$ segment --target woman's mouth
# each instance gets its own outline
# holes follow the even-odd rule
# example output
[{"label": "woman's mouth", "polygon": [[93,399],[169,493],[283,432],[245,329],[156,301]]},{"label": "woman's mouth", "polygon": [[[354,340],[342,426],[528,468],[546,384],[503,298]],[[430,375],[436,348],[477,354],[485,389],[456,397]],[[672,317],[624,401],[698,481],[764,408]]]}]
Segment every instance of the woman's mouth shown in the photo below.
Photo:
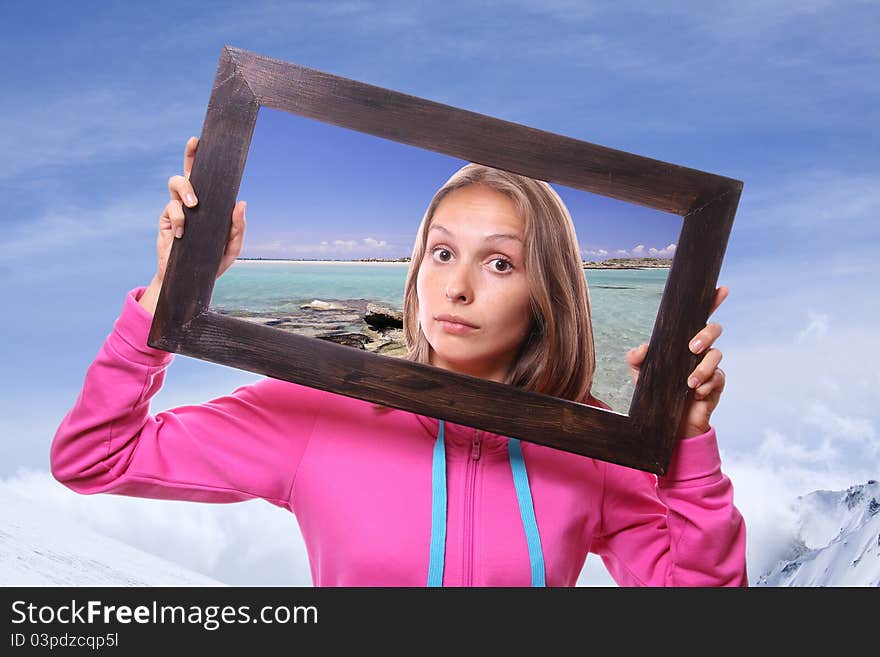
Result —
[{"label": "woman's mouth", "polygon": [[461,323],[446,321],[438,321],[443,331],[455,335],[463,335],[478,330],[475,328]]},{"label": "woman's mouth", "polygon": [[455,335],[464,335],[477,330],[477,327],[465,323],[455,316],[445,315],[440,315],[435,318],[444,332]]}]

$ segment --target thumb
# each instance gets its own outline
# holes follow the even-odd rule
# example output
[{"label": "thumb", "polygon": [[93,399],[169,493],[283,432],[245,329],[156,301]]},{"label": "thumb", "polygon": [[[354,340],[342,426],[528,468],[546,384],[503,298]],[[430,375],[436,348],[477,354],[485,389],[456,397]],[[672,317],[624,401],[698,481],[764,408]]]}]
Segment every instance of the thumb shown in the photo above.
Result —
[{"label": "thumb", "polygon": [[648,345],[647,343],[643,343],[643,344],[628,351],[626,355],[625,360],[630,370],[630,374],[634,385],[636,384],[640,371],[641,365],[644,361],[646,357]]},{"label": "thumb", "polygon": [[648,344],[644,343],[639,346],[628,351],[626,355],[626,361],[629,366],[638,368],[644,361],[646,357]]}]

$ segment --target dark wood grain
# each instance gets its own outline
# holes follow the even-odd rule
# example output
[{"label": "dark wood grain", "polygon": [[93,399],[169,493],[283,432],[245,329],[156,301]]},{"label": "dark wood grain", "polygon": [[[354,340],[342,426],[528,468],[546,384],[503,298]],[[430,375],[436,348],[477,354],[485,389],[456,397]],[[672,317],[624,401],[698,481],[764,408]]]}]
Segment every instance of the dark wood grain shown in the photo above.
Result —
[{"label": "dark wood grain", "polygon": [[646,469],[661,468],[660,455],[651,453],[629,429],[630,421],[625,415],[429,366],[393,358],[240,320],[208,311],[195,318],[188,327],[187,338],[180,350],[182,354],[351,397],[378,403],[589,456],[601,455],[604,460],[617,462],[618,447],[622,446],[645,459],[639,465]]},{"label": "dark wood grain", "polygon": [[[706,323],[742,187],[740,181],[600,146],[314,70],[228,46],[222,51],[191,178],[200,200],[197,209],[185,209],[187,229],[183,239],[174,242],[148,342],[153,347],[372,402],[660,474],[666,473],[689,392],[685,379],[701,358],[688,350],[688,340]],[[258,111],[263,105],[391,140],[684,216],[684,222],[645,359],[627,416],[481,379],[294,334],[208,311]]]},{"label": "dark wood grain", "polygon": [[691,209],[695,200],[709,188],[718,193],[734,181],[697,170],[597,145],[329,74],[237,49],[231,48],[229,54],[245,72],[253,91],[262,105],[289,112],[418,147],[503,169],[538,179],[561,184],[680,215]]},{"label": "dark wood grain", "polygon": [[686,404],[693,392],[687,385],[687,378],[705,355],[690,352],[688,345],[691,338],[706,324],[716,293],[716,285],[741,191],[741,185],[735,184],[725,193],[707,203],[697,201],[693,210],[684,217],[673,263],[668,275],[648,349],[630,405],[629,416],[650,440],[661,442],[665,453],[671,453],[677,437],[676,432]]},{"label": "dark wood grain", "polygon": [[231,222],[231,216],[238,193],[260,104],[230,57],[221,57],[190,178],[200,201],[194,209],[183,206],[185,218],[185,239],[175,239],[170,252],[162,289],[158,299],[151,339],[165,333],[164,348],[170,351],[180,346],[171,341],[172,334],[183,336],[175,327],[184,327],[199,313],[208,309]]}]

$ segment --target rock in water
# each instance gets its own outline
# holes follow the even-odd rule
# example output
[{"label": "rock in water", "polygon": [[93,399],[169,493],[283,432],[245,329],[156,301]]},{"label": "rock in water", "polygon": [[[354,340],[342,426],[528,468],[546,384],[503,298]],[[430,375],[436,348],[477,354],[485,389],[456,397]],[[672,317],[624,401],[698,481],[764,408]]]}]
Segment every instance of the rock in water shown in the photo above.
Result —
[{"label": "rock in water", "polygon": [[383,330],[403,327],[403,317],[401,312],[387,307],[372,303],[368,303],[364,317],[364,321],[370,326],[378,330]]},{"label": "rock in water", "polygon": [[328,334],[316,335],[315,337],[320,339],[334,342],[346,346],[365,350],[365,345],[370,339],[365,335],[357,333],[342,333],[338,334]]},{"label": "rock in water", "polygon": [[309,303],[300,305],[300,308],[307,308],[315,310],[323,311],[330,310],[340,310],[344,309],[343,307],[333,303],[315,299]]}]

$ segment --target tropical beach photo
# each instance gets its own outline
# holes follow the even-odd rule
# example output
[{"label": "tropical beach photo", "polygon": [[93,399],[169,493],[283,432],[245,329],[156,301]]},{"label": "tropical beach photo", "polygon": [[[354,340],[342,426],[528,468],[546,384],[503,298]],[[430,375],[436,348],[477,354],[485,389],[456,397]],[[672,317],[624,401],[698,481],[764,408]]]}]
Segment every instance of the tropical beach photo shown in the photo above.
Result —
[{"label": "tropical beach photo", "polygon": [[[433,194],[464,161],[445,155],[261,107],[248,155],[239,198],[248,201],[248,226],[240,257],[216,282],[210,305],[213,311],[280,330],[334,342],[391,357],[400,357],[406,350],[402,327],[403,291],[418,226]],[[624,358],[627,350],[649,341],[682,223],[680,217],[559,185],[552,185],[572,215],[590,296],[597,363],[593,394],[619,412],[627,413],[634,386]],[[374,227],[375,233],[364,236],[363,224]]]}]

